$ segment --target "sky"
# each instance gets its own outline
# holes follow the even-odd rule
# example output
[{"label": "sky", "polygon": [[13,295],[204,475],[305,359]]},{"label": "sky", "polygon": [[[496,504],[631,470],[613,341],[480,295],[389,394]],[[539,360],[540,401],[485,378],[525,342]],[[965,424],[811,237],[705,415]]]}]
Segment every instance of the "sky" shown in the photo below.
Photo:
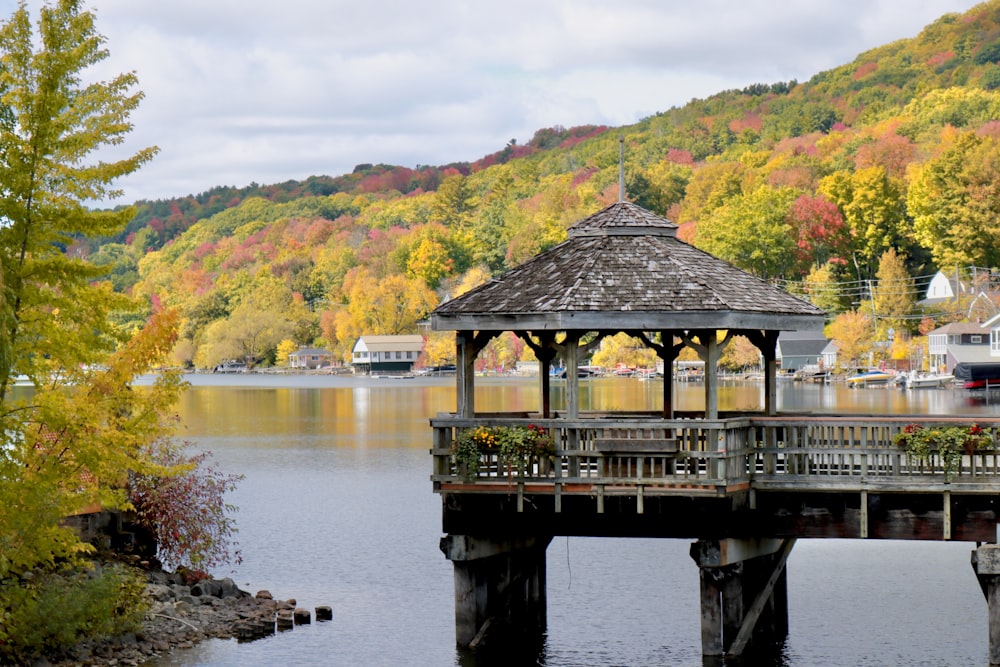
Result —
[{"label": "sky", "polygon": [[[198,194],[216,186],[244,186],[350,173],[358,163],[382,163],[411,167],[472,161],[503,148],[511,139],[525,144],[539,128],[592,124],[619,127],[722,90],[795,79],[799,81],[851,61],[864,50],[912,36],[945,13],[967,11],[977,0],[608,0],[352,0],[85,0],[85,7],[93,10],[110,54],[92,73],[101,80],[134,70],[146,99],[131,118],[134,127],[121,151],[158,146],[157,158],[117,184],[125,195],[111,204]],[[7,19],[16,8],[16,0],[0,0],[0,18]],[[34,20],[42,0],[26,0]]]}]

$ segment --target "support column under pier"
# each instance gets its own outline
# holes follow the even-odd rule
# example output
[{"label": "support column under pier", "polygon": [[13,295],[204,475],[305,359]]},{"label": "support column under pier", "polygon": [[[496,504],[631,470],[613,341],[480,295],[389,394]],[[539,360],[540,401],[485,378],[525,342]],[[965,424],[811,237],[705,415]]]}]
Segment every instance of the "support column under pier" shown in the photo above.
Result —
[{"label": "support column under pier", "polygon": [[986,598],[988,609],[988,650],[989,666],[994,667],[1000,666],[1000,544],[985,544],[972,551],[972,566]]},{"label": "support column under pier", "polygon": [[759,648],[775,646],[785,639],[788,629],[787,581],[785,565],[795,540],[757,539],[746,540],[725,539],[721,540],[700,540],[692,545],[690,552],[700,571],[702,647],[704,656],[741,656],[750,645]]},{"label": "support column under pier", "polygon": [[456,642],[461,647],[476,648],[510,636],[542,636],[546,627],[546,549],[552,537],[495,538],[460,535],[449,535],[441,539],[440,548],[447,558],[452,561],[454,569]]}]

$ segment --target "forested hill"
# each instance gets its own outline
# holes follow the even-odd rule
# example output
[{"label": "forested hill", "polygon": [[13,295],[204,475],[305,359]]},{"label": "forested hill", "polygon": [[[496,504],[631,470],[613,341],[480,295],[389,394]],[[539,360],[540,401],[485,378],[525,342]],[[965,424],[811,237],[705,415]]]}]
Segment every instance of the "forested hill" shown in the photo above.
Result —
[{"label": "forested hill", "polygon": [[[809,81],[751,85],[659,113],[629,127],[544,128],[526,145],[513,142],[476,162],[430,167],[360,165],[350,174],[268,186],[220,187],[198,196],[138,204],[138,214],[123,238],[81,250],[107,267],[114,286],[152,303],[180,307],[186,319],[178,359],[206,367],[236,355],[256,360],[282,358],[277,345],[324,344],[343,353],[360,333],[406,333],[435,303],[564,239],[567,226],[617,199],[618,135],[625,136],[628,198],[679,223],[683,238],[768,280],[789,285],[835,313],[850,309],[858,296],[834,287],[874,279],[888,250],[902,256],[910,276],[925,277],[940,267],[997,267],[1000,248],[1000,82],[1000,0],[992,0],[962,15],[945,15],[913,38],[879,47],[838,68],[815,75]],[[247,331],[268,330],[247,344]]]}]

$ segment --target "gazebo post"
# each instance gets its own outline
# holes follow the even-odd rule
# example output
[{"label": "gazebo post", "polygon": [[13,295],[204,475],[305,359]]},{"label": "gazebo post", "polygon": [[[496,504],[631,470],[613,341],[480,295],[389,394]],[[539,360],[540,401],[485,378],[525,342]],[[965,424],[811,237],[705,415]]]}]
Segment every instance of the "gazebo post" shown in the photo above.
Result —
[{"label": "gazebo post", "polygon": [[674,420],[674,398],[673,394],[674,376],[673,362],[677,357],[680,348],[675,349],[673,342],[674,335],[673,331],[663,330],[659,333],[661,337],[660,356],[664,364],[663,381],[663,396],[662,415],[664,419]]},{"label": "gazebo post", "polygon": [[705,349],[705,419],[718,419],[718,383],[717,364],[719,356],[719,349],[716,330],[709,330],[703,337],[702,344]]},{"label": "gazebo post", "polygon": [[457,415],[462,418],[475,418],[474,364],[476,355],[473,331],[456,331]]},{"label": "gazebo post", "polygon": [[579,344],[580,332],[566,332],[566,337],[564,342],[565,348],[566,374],[566,414],[569,419],[577,419],[579,415]]},{"label": "gazebo post", "polygon": [[546,419],[551,416],[551,378],[552,360],[556,357],[557,351],[554,345],[555,333],[543,332],[538,334],[539,341],[537,344],[532,341],[530,332],[516,333],[531,348],[539,362],[539,409],[541,417]]},{"label": "gazebo post", "polygon": [[550,417],[551,413],[551,398],[550,394],[551,386],[551,357],[540,359],[540,374],[539,381],[540,405],[539,407],[541,416],[546,419]]},{"label": "gazebo post", "polygon": [[765,384],[764,401],[764,411],[767,416],[777,415],[777,378],[776,345],[779,331],[763,331],[764,344],[761,349],[764,362],[764,380]]},{"label": "gazebo post", "polygon": [[764,413],[770,416],[777,415],[777,376],[776,345],[780,331],[776,330],[750,330],[742,332],[759,350],[763,358],[765,388],[764,397]]}]

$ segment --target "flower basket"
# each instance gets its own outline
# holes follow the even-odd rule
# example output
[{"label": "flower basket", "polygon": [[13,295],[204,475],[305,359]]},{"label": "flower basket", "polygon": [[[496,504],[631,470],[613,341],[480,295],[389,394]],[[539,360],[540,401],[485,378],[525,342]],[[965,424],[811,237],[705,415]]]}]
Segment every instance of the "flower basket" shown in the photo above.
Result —
[{"label": "flower basket", "polygon": [[968,427],[925,427],[918,424],[908,424],[894,439],[895,444],[905,450],[908,455],[918,462],[921,466],[929,464],[933,455],[937,455],[940,459],[946,481],[949,481],[961,466],[963,455],[971,455],[977,452],[993,448],[993,435],[975,424]]},{"label": "flower basket", "polygon": [[508,479],[512,479],[515,475],[524,476],[538,463],[539,474],[548,474],[546,465],[543,473],[543,462],[549,463],[555,452],[554,441],[545,428],[531,424],[526,427],[495,427],[481,426],[465,431],[453,442],[452,457],[457,473],[464,479],[468,481],[479,476],[484,456],[494,455],[498,465],[507,472]]}]

